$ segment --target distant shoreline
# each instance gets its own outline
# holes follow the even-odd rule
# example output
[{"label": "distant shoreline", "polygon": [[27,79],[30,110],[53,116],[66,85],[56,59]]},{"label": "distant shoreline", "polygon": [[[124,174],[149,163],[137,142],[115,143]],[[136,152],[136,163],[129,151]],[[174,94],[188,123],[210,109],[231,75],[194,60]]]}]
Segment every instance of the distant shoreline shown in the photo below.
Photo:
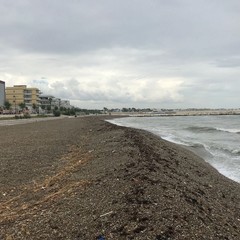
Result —
[{"label": "distant shoreline", "polygon": [[238,111],[231,111],[228,110],[224,111],[181,111],[166,113],[148,113],[134,114],[130,114],[130,116],[143,117],[163,117],[180,116],[218,116],[235,115],[240,115],[240,110]]},{"label": "distant shoreline", "polygon": [[188,110],[183,109],[179,110],[170,109],[168,110],[157,111],[151,112],[109,112],[108,114],[112,116],[122,116],[141,117],[160,117],[179,116],[207,116],[226,115],[240,115],[240,109],[198,109]]},{"label": "distant shoreline", "polygon": [[181,116],[185,117],[196,116],[225,116],[240,115],[240,113],[236,113],[238,114],[141,114],[127,115],[130,117],[177,117]]}]

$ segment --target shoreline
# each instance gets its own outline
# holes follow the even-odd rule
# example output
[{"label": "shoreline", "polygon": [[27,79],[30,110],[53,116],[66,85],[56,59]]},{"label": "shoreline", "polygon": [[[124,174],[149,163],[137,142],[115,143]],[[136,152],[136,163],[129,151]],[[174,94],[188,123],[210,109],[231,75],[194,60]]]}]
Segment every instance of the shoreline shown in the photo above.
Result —
[{"label": "shoreline", "polygon": [[[201,144],[197,138],[196,138],[190,142],[191,141],[185,141],[186,136],[182,137],[183,136],[178,136],[178,140],[176,140],[171,136],[172,137],[160,136],[163,135],[156,130],[149,128],[148,125],[144,126],[142,121],[141,120],[139,124],[138,120],[136,125],[132,122],[136,122],[134,121],[126,121],[126,123],[125,123],[120,120],[119,122],[117,118],[108,122],[115,124],[119,126],[123,126],[132,127],[135,129],[142,129],[151,133],[162,139],[180,146],[183,148],[187,149],[194,153],[204,160],[217,170],[219,173],[232,180],[238,183],[240,183],[240,179],[236,167],[236,171],[234,172],[229,171],[228,169],[221,166],[221,164],[218,164],[217,158],[217,154],[214,155],[214,154],[209,151],[207,147],[210,147],[205,143],[204,142],[202,138],[201,140]],[[232,133],[230,132],[232,131],[222,128],[218,128],[213,127],[213,129],[215,129],[219,131],[224,131]],[[177,134],[173,134],[173,136],[177,136]],[[192,142],[194,141],[195,143]]]},{"label": "shoreline", "polygon": [[222,175],[209,164],[195,154],[180,146],[162,139],[146,131],[117,126],[104,121],[117,116],[95,116],[84,118],[70,118],[4,127],[0,126],[1,150],[0,186],[2,194],[0,198],[0,239],[95,239],[99,235],[103,235],[107,239],[225,239],[240,239],[240,184],[233,181]]}]

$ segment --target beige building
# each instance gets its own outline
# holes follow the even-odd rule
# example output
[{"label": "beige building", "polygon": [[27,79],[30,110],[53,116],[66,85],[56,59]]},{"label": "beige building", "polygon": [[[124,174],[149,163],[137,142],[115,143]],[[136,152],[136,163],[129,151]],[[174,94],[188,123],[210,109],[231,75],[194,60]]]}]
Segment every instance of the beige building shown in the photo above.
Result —
[{"label": "beige building", "polygon": [[29,88],[25,85],[15,85],[12,87],[6,87],[6,99],[12,106],[13,107],[17,108],[21,103],[25,103],[26,107],[28,107],[32,108],[33,104],[34,104],[37,106],[39,106],[39,98],[40,90],[37,88]]}]

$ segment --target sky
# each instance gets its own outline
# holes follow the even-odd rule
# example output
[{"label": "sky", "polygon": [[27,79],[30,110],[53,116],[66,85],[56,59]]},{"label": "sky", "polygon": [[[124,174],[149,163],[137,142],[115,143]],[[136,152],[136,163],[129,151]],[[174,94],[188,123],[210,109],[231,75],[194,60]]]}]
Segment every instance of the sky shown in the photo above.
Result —
[{"label": "sky", "polygon": [[0,78],[9,86],[20,84],[38,88],[45,94],[51,94],[58,98],[70,100],[71,104],[77,107],[94,109],[131,107],[140,108],[240,108],[240,98],[240,0],[234,0],[135,0],[0,0]]}]

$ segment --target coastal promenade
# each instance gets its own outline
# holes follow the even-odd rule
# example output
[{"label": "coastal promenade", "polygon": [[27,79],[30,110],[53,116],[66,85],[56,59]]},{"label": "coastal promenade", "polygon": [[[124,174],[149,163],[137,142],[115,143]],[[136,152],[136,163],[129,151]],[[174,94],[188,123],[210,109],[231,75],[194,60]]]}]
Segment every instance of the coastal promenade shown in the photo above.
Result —
[{"label": "coastal promenade", "polygon": [[145,131],[116,126],[103,120],[113,116],[92,116],[88,117],[67,118],[7,126],[0,126],[0,227],[0,239],[8,240],[17,239],[79,239],[90,240],[102,237],[115,240],[138,239],[144,240],[149,239],[157,240],[162,239],[240,239],[240,184],[232,181],[223,176],[203,160],[191,152],[179,146],[161,139]]},{"label": "coastal promenade", "polygon": [[[63,118],[67,118],[66,116],[54,117],[42,117],[36,118],[16,119],[11,115],[6,116],[0,117],[1,118],[0,121],[0,126],[5,126],[14,125],[30,123],[38,122],[43,121],[55,120]],[[3,119],[5,118],[10,118],[8,119]]]}]

